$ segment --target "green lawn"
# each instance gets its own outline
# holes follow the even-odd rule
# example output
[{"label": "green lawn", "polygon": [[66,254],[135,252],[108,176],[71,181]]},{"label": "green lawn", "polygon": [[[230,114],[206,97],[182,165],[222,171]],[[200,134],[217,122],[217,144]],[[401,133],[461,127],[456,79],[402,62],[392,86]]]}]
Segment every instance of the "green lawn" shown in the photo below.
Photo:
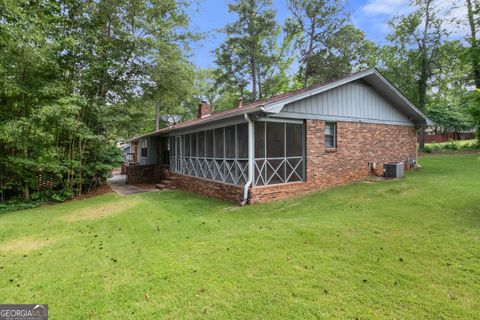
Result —
[{"label": "green lawn", "polygon": [[120,197],[112,194],[58,205],[0,215],[0,303],[48,303],[51,319],[199,318],[286,319],[332,318],[353,319],[480,319],[480,154],[431,156],[420,159],[421,169],[397,181],[363,182],[287,201],[237,208],[231,204],[177,191],[167,191]]}]

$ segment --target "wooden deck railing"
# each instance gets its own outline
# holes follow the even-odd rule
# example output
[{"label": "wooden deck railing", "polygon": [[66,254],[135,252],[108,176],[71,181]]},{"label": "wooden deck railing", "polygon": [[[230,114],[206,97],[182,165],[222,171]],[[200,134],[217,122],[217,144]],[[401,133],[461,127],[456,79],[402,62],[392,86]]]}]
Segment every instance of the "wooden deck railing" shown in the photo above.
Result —
[{"label": "wooden deck railing", "polygon": [[127,184],[151,183],[159,182],[164,179],[164,172],[163,168],[159,165],[130,165],[126,167],[126,180]]}]

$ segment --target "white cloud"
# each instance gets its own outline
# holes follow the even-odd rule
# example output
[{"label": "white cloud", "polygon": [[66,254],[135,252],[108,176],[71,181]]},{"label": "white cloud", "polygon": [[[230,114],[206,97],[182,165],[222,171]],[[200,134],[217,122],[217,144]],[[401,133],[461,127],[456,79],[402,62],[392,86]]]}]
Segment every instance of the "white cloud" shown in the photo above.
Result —
[{"label": "white cloud", "polygon": [[374,16],[383,15],[392,16],[406,13],[411,10],[409,4],[409,0],[369,0],[366,5],[363,6],[361,10],[365,14],[370,16]]},{"label": "white cloud", "polygon": [[[353,18],[355,25],[366,27],[380,38],[389,33],[392,28],[385,23],[396,16],[408,14],[413,11],[410,0],[367,0],[365,5],[361,6],[358,11],[354,13]],[[466,6],[463,0],[458,0],[454,1],[448,0],[437,0],[435,4],[438,15],[442,21],[443,26],[450,34],[450,38],[457,39],[464,38],[468,31],[468,27],[466,23]]]}]

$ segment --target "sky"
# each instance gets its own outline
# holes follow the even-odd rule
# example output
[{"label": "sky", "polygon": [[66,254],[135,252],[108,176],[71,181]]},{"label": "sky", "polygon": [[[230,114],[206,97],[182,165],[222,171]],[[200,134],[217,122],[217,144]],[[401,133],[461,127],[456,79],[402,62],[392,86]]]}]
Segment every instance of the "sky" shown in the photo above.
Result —
[{"label": "sky", "polygon": [[[236,14],[228,12],[227,0],[199,0],[198,4],[193,6],[191,19],[192,29],[205,34],[205,38],[192,44],[192,62],[197,66],[203,68],[214,67],[214,57],[211,51],[218,47],[223,41],[225,36],[217,30],[236,19]],[[363,31],[368,39],[376,43],[382,43],[385,37],[390,31],[387,21],[395,16],[409,13],[411,9],[409,6],[409,0],[350,0],[347,4],[347,8],[350,13],[352,23],[359,29]],[[289,14],[288,8],[286,4],[286,0],[272,0],[273,4],[277,11],[276,20],[281,26]],[[451,8],[454,2],[450,0],[438,0],[439,6],[443,8],[442,12],[449,11],[449,17],[458,16],[464,16],[465,7]],[[453,33],[452,37],[461,36],[464,31],[458,29],[458,27],[445,19],[445,27]]]}]

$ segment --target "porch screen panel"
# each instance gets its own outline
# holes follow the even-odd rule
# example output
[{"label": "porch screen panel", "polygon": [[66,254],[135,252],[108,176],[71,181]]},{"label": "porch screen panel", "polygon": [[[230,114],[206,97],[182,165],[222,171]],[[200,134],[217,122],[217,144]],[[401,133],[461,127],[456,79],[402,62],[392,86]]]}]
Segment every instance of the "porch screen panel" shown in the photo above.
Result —
[{"label": "porch screen panel", "polygon": [[204,133],[203,131],[198,133],[198,156],[200,157],[204,157],[205,155],[205,131]]},{"label": "porch screen panel", "polygon": [[210,130],[202,131],[171,137],[171,141],[180,142],[182,149],[174,148],[170,156],[171,160],[178,159],[175,166],[171,166],[172,172],[234,184],[241,185],[245,184],[248,179],[248,128],[246,124],[239,124]]},{"label": "porch screen panel", "polygon": [[248,159],[248,125],[246,124],[241,124],[237,125],[237,143],[238,157],[241,158]]},{"label": "porch screen panel", "polygon": [[304,146],[304,142],[303,125],[294,123],[286,123],[286,156],[289,160],[285,163],[286,177],[289,181],[303,181],[304,163],[303,154]]},{"label": "porch screen panel", "polygon": [[188,134],[183,136],[183,145],[184,149],[183,154],[184,156],[189,157],[190,155],[190,134]]},{"label": "porch screen panel", "polygon": [[211,130],[205,132],[205,151],[206,149],[205,155],[207,158],[211,158],[214,156],[213,153],[213,131]]},{"label": "porch screen panel", "polygon": [[259,122],[256,123],[255,130],[256,137],[255,138],[255,177],[254,181],[255,185],[262,185],[284,183],[304,180],[304,144],[303,123],[269,121]]},{"label": "porch screen panel", "polygon": [[234,183],[235,175],[236,174],[235,169],[236,147],[235,148],[236,141],[235,136],[236,138],[236,126],[225,127],[225,145],[224,143],[225,149],[225,159],[223,169],[223,173],[225,176],[225,181],[229,183]]},{"label": "porch screen panel", "polygon": [[192,133],[191,136],[191,155],[192,157],[196,157],[197,155],[197,133]]},{"label": "porch screen panel", "polygon": [[235,168],[238,179],[237,184],[241,184],[241,185],[245,184],[248,180],[248,124],[240,124],[236,126],[236,164]]},{"label": "porch screen panel", "polygon": [[223,134],[224,132],[224,128],[214,129],[214,148],[215,158],[223,158],[224,156],[224,138]]},{"label": "porch screen panel", "polygon": [[230,126],[225,128],[225,157],[228,158],[235,158],[235,147],[236,141],[235,137],[236,133],[236,129],[235,126]]}]

